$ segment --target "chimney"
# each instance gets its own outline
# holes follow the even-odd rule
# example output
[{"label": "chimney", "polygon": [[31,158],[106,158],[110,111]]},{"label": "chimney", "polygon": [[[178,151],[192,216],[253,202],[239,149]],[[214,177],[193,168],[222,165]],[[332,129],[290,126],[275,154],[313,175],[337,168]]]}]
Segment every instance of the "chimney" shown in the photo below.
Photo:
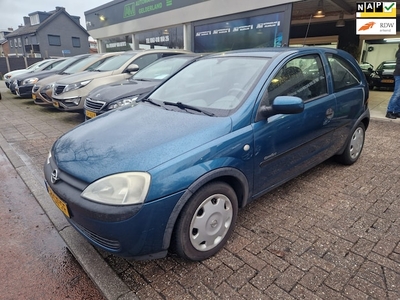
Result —
[{"label": "chimney", "polygon": [[63,7],[56,6],[56,11],[63,10],[65,10],[65,8]]},{"label": "chimney", "polygon": [[24,25],[26,26],[30,26],[31,25],[30,21],[30,17],[23,16],[25,17],[23,17],[24,21]]},{"label": "chimney", "polygon": [[13,28],[9,27],[8,30],[9,31],[13,31]]}]

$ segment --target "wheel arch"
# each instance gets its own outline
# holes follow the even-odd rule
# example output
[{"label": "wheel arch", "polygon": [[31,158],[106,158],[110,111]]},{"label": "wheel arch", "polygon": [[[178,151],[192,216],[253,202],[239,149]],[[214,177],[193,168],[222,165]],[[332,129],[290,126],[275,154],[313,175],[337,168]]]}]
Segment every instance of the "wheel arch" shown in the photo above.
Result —
[{"label": "wheel arch", "polygon": [[193,194],[206,184],[211,182],[220,181],[224,182],[230,185],[236,193],[238,200],[238,207],[241,208],[245,206],[248,202],[250,190],[247,178],[242,172],[234,168],[218,168],[220,169],[213,170],[205,174],[192,183],[178,201],[175,206],[170,216],[164,233],[163,244],[163,249],[168,249],[170,245],[171,239],[175,226],[177,220],[183,208]]},{"label": "wheel arch", "polygon": [[[363,123],[366,131],[368,127],[370,122],[370,113],[368,108],[357,121],[358,122],[355,122],[350,132],[353,132],[357,127],[360,123]],[[347,138],[344,144],[336,154],[337,155],[339,155],[343,153],[349,140],[351,139],[351,133]]]}]

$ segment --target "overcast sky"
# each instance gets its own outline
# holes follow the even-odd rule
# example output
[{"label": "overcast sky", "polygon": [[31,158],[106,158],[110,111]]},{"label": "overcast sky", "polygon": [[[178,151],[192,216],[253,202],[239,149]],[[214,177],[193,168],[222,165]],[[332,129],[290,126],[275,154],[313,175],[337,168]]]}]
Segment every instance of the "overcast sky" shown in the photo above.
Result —
[{"label": "overcast sky", "polygon": [[23,25],[23,17],[28,15],[30,13],[38,11],[46,11],[46,12],[55,10],[56,6],[64,7],[67,13],[80,17],[80,24],[86,29],[84,12],[112,1],[110,0],[35,0],[0,0],[0,31],[6,30],[10,27],[17,29],[19,25]]}]

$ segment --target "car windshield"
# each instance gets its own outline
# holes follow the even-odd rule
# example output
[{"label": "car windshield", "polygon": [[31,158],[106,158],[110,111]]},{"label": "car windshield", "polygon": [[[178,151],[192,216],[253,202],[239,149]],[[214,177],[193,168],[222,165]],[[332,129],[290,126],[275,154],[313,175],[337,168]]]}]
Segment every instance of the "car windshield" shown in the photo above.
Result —
[{"label": "car windshield", "polygon": [[94,71],[102,71],[100,72],[110,71],[118,69],[135,55],[135,54],[130,53],[129,55],[128,53],[126,54],[119,55],[112,57],[96,68],[92,70]]},{"label": "car windshield", "polygon": [[32,70],[34,70],[48,64],[54,60],[42,60],[44,61],[40,61],[28,67],[27,69]]},{"label": "car windshield", "polygon": [[388,69],[395,69],[396,63],[394,62],[385,62],[381,64],[381,65],[377,68],[381,70],[383,69],[387,70]]},{"label": "car windshield", "polygon": [[67,59],[66,59],[57,65],[51,70],[56,71],[60,71],[64,69],[75,62],[76,63],[82,58],[72,57]]},{"label": "car windshield", "polygon": [[193,59],[193,57],[174,56],[174,57],[161,60],[158,60],[145,68],[141,70],[132,77],[133,80],[161,80],[169,76],[174,73],[187,62]]},{"label": "car windshield", "polygon": [[89,66],[94,63],[98,61],[101,56],[97,55],[92,55],[80,61],[67,68],[64,72],[67,73],[72,74],[77,72],[82,71],[85,66]]},{"label": "car windshield", "polygon": [[227,56],[227,57],[217,56],[219,57],[211,57],[200,60],[191,64],[179,72],[164,84],[152,94],[150,96],[151,100],[169,104],[174,103],[180,105],[177,107],[183,107],[182,104],[212,110],[232,110],[237,108],[252,87],[267,63],[269,59],[265,58]]}]

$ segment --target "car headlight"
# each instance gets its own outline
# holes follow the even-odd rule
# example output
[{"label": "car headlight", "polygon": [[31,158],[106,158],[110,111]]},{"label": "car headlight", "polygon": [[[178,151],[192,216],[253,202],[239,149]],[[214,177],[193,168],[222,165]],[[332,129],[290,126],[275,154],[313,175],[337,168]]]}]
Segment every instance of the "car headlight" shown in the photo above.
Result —
[{"label": "car headlight", "polygon": [[108,105],[108,110],[110,110],[118,108],[122,106],[129,105],[133,103],[133,102],[137,100],[139,95],[134,95],[136,96],[133,96],[121,99],[114,102]]},{"label": "car headlight", "polygon": [[53,89],[54,83],[52,83],[47,85],[45,85],[42,89],[41,88],[42,92],[49,90],[49,89]]},{"label": "car headlight", "polygon": [[51,149],[48,154],[48,156],[46,162],[48,164],[50,164],[51,156],[52,158]]},{"label": "car headlight", "polygon": [[4,77],[5,79],[9,80],[12,76],[13,75],[5,74]]},{"label": "car headlight", "polygon": [[35,84],[39,79],[37,77],[34,77],[30,78],[23,80],[22,84],[21,85],[21,86],[26,85]]},{"label": "car headlight", "polygon": [[73,90],[81,88],[85,86],[91,82],[91,80],[85,80],[87,81],[83,81],[70,84],[66,85],[66,87],[65,87],[63,92],[67,92]]},{"label": "car headlight", "polygon": [[97,202],[114,205],[130,205],[143,203],[147,195],[149,189],[151,178],[150,174],[143,172],[128,172],[126,173],[114,174],[98,180],[89,185],[80,195],[84,198]]}]

